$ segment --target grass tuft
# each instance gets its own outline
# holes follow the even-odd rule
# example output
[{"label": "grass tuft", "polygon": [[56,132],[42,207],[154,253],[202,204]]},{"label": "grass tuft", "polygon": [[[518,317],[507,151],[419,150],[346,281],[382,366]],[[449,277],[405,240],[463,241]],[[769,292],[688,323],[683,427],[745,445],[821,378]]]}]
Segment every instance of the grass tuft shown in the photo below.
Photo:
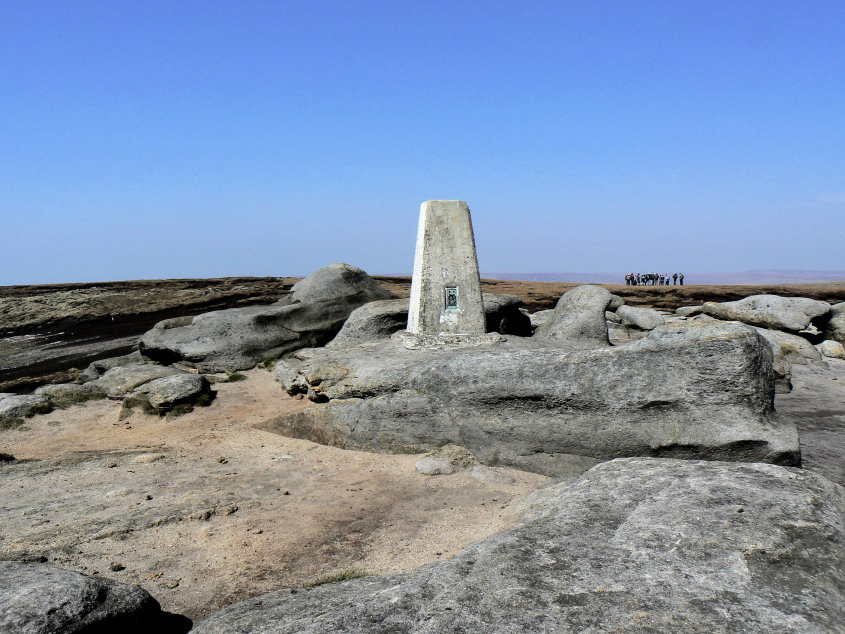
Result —
[{"label": "grass tuft", "polygon": [[63,409],[92,400],[105,399],[105,394],[98,392],[75,392],[67,394],[51,396],[51,403],[55,409]]},{"label": "grass tuft", "polygon": [[40,403],[30,407],[26,412],[24,416],[27,418],[30,418],[36,415],[41,414],[45,414],[49,413],[53,410],[53,406],[49,403]]},{"label": "grass tuft", "polygon": [[262,361],[260,365],[267,370],[272,372],[280,359],[280,357],[272,357],[266,359]]},{"label": "grass tuft", "polygon": [[17,429],[21,427],[24,422],[22,418],[18,417],[4,417],[0,419],[0,430],[8,430]]},{"label": "grass tuft", "polygon": [[245,380],[247,378],[244,374],[235,372],[237,373],[228,374],[228,382],[236,382]]},{"label": "grass tuft", "polygon": [[[166,413],[169,418],[176,417],[192,412],[194,408],[194,405],[189,403],[182,403],[174,406]],[[163,411],[160,415],[164,415]]]},{"label": "grass tuft", "polygon": [[302,588],[311,588],[319,586],[373,575],[364,569],[352,568],[348,568],[337,572],[321,575],[303,584]]}]

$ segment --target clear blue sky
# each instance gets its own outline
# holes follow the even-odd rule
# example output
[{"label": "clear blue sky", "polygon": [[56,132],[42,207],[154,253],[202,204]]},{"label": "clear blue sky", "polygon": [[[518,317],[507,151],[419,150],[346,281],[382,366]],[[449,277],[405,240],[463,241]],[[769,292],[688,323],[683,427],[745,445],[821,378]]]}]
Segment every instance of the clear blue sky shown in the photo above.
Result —
[{"label": "clear blue sky", "polygon": [[0,14],[0,284],[233,275],[302,275],[333,261],[345,261],[375,273],[411,273],[419,204],[429,198],[461,198],[471,205],[481,271],[510,272],[665,270],[716,271],[768,268],[844,269],[845,251],[845,2],[402,2],[195,2],[123,1],[2,2]]}]

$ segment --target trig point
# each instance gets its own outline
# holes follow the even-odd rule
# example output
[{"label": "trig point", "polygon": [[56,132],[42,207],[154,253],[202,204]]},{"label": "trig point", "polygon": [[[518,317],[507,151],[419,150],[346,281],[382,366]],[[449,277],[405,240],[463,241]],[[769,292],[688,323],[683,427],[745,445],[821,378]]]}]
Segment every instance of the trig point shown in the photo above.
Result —
[{"label": "trig point", "polygon": [[485,331],[485,316],[475,244],[469,208],[466,202],[457,200],[430,200],[421,204],[407,329],[409,333],[422,337],[444,335],[483,335]]}]

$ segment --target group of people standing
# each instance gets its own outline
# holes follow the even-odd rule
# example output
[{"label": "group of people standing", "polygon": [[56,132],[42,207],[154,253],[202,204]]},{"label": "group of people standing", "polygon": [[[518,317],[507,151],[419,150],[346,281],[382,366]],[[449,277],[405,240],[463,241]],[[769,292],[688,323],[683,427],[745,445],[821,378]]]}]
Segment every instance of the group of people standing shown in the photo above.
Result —
[{"label": "group of people standing", "polygon": [[626,285],[674,285],[684,285],[684,273],[665,274],[649,273],[644,274],[636,273],[630,273],[625,275],[625,279]]}]

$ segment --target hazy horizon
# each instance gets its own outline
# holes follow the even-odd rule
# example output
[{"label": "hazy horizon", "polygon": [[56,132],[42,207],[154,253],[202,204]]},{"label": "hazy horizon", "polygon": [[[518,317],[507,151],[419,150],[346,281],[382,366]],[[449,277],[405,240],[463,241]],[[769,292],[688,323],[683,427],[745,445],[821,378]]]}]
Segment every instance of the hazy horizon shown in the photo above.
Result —
[{"label": "hazy horizon", "polygon": [[242,3],[215,1],[71,3],[37,1],[0,6],[0,112],[5,126],[0,139],[0,285],[52,283],[75,280],[276,275],[279,271],[305,274],[333,261],[348,261],[368,271],[411,270],[419,205],[432,198],[466,199],[472,212],[480,269],[490,271],[631,271],[643,265],[657,271],[838,270],[845,267],[842,248],[845,223],[845,4],[792,2],[556,3],[436,2],[419,5],[386,2]]},{"label": "hazy horizon", "polygon": [[[685,272],[685,285],[759,285],[782,284],[813,284],[829,282],[845,282],[845,271],[779,270],[753,270],[729,272]],[[596,284],[624,284],[624,273],[602,272],[487,272],[481,271],[482,279],[519,281],[558,282]],[[299,278],[306,277],[308,273],[288,273],[266,276],[233,275],[193,277],[174,276],[159,278],[109,279],[96,279],[38,283],[31,286],[62,284],[100,284],[128,282],[161,279],[177,280],[182,279],[203,279],[268,277],[277,278],[284,277]],[[367,272],[376,277],[411,277],[411,271],[401,272]],[[2,287],[19,285],[0,285]]]}]

